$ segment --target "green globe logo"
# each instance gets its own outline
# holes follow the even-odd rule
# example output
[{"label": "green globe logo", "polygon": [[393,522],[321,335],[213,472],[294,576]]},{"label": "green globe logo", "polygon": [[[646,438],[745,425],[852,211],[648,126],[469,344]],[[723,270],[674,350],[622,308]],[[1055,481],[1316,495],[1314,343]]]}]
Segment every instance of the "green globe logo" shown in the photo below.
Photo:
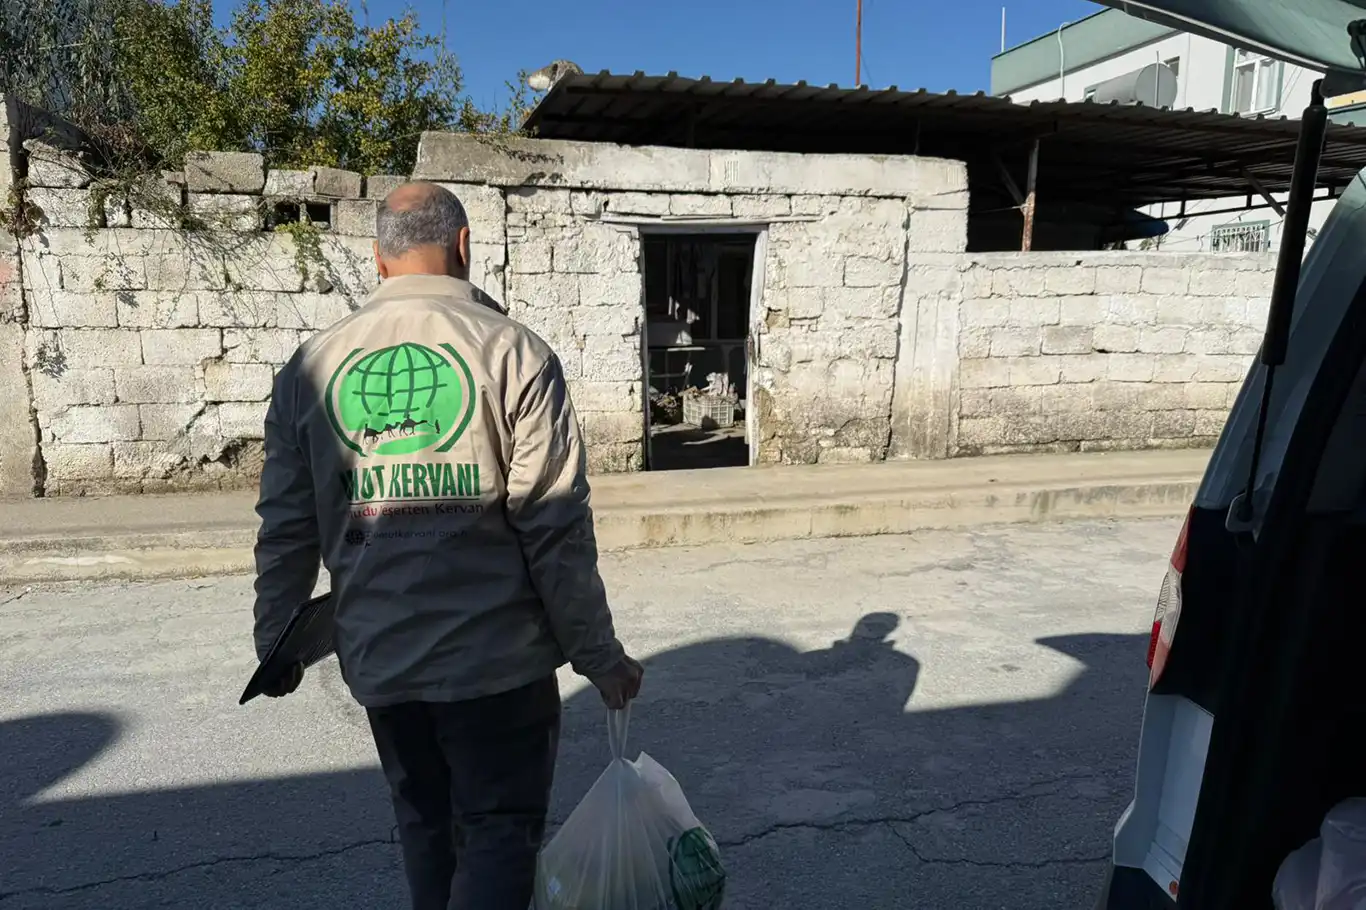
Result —
[{"label": "green globe logo", "polygon": [[474,410],[474,384],[467,363],[448,345],[440,345],[443,353],[416,343],[409,342],[367,353],[358,348],[351,353],[335,371],[328,385],[327,403],[333,427],[345,444],[362,455],[404,455],[432,449],[443,452],[449,449],[466,429]]},{"label": "green globe logo", "polygon": [[683,910],[719,910],[723,901],[727,875],[721,863],[718,846],[706,828],[698,827],[684,832],[669,842],[671,891],[673,896],[673,906]]}]

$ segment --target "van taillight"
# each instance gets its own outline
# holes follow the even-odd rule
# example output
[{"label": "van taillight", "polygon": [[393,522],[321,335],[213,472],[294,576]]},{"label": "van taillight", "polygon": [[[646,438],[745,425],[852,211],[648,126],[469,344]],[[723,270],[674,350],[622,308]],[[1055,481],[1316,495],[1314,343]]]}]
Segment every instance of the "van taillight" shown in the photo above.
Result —
[{"label": "van taillight", "polygon": [[1190,514],[1188,513],[1171,556],[1168,569],[1161,586],[1156,607],[1147,657],[1147,663],[1150,669],[1150,688],[1157,682],[1163,671],[1180,616],[1182,604],[1182,576],[1186,568]]}]

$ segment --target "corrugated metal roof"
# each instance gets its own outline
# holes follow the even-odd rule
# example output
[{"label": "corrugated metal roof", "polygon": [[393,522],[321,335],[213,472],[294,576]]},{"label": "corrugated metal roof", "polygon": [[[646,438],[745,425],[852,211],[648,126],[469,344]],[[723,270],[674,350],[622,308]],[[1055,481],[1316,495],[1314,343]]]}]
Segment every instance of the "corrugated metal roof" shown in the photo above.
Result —
[{"label": "corrugated metal roof", "polygon": [[[1038,188],[1041,199],[1108,202],[1132,207],[1157,202],[1233,196],[1253,193],[1247,173],[1272,192],[1288,188],[1299,124],[1287,118],[1242,117],[1209,111],[1162,109],[1139,105],[1051,102],[1017,103],[995,96],[828,85],[728,82],[678,76],[620,75],[605,72],[567,77],[554,85],[525,121],[538,137],[629,144],[825,153],[916,154],[967,161],[976,208],[1007,199],[1001,166],[1023,187],[1029,149],[1040,140]],[[1344,188],[1366,162],[1366,128],[1334,124],[1329,128],[1319,182],[1322,187]],[[987,199],[994,189],[1002,200]]]}]

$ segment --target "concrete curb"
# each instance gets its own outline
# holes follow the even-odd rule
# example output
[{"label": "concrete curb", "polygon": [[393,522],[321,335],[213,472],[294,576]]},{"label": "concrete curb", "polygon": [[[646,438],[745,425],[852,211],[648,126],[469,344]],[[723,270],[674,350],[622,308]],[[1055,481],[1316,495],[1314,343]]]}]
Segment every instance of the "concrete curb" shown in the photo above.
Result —
[{"label": "concrete curb", "polygon": [[[890,491],[880,496],[867,495],[720,505],[641,508],[613,507],[598,510],[595,520],[600,547],[606,551],[638,548],[900,534],[923,530],[1070,519],[1176,517],[1184,514],[1198,489],[1199,477],[1165,477],[1120,482],[1028,484],[995,483],[929,491]],[[256,531],[247,528],[179,533],[17,538],[0,543],[0,585],[71,581],[160,579],[247,573],[253,570],[252,545]]]}]

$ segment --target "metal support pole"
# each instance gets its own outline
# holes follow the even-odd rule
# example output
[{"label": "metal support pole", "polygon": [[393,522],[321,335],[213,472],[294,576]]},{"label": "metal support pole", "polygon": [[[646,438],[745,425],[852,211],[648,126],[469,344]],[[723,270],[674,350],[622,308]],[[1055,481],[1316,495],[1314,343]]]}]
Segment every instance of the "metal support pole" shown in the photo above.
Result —
[{"label": "metal support pole", "polygon": [[1023,206],[1024,202],[1024,197],[999,155],[993,155],[993,159],[1003,183],[1017,207]]},{"label": "metal support pole", "polygon": [[1291,320],[1307,236],[1307,230],[1327,128],[1328,114],[1321,92],[1322,79],[1312,85],[1310,103],[1302,114],[1288,203],[1282,227],[1281,242],[1270,303],[1267,328],[1261,352],[1261,363],[1278,366],[1284,362]]},{"label": "metal support pole", "polygon": [[1039,149],[1039,140],[1035,139],[1031,148],[1028,168],[1027,185],[1025,199],[1022,207],[1023,219],[1022,243],[1021,250],[1027,252],[1032,249],[1036,202],[1036,189]]},{"label": "metal support pole", "polygon": [[856,9],[856,63],[854,87],[862,85],[861,74],[862,70],[861,66],[862,56],[861,43],[863,16],[863,0],[857,0]]},{"label": "metal support pole", "polygon": [[1276,200],[1259,180],[1245,167],[1241,170],[1245,178],[1254,189],[1273,210],[1277,215],[1283,219],[1286,217],[1286,209]]},{"label": "metal support pole", "polygon": [[1308,233],[1308,226],[1326,135],[1328,114],[1322,93],[1322,79],[1312,84],[1310,102],[1302,114],[1286,212],[1282,226],[1281,243],[1269,306],[1269,313],[1259,358],[1265,368],[1261,399],[1245,490],[1231,504],[1226,525],[1232,531],[1252,531],[1256,512],[1257,483],[1277,368],[1285,362],[1302,261]]}]

